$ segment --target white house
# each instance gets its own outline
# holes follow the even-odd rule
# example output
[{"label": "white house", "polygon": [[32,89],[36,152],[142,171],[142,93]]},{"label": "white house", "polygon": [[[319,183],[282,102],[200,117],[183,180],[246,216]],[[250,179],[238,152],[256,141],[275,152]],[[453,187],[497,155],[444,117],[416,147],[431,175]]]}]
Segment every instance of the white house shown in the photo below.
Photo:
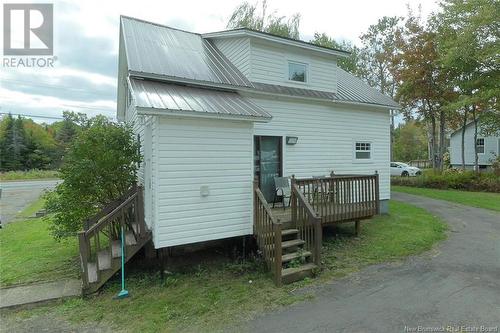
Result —
[{"label": "white house", "polygon": [[[474,143],[474,123],[472,122],[466,125],[464,140],[464,156],[466,169],[474,169],[475,161],[475,149],[474,144],[477,144],[478,156],[478,165],[480,170],[486,170],[490,168],[492,163],[498,155],[500,157],[500,137],[496,136],[485,136],[481,134],[481,121],[479,121],[478,128],[478,133],[476,143]],[[451,134],[450,143],[450,165],[459,169],[462,165],[462,127]]]},{"label": "white house", "polygon": [[259,177],[259,186],[268,202],[273,198],[275,176],[294,176],[298,178],[336,174],[378,174],[380,211],[386,212],[390,191],[389,167],[390,163],[390,109],[399,108],[396,103],[337,66],[337,59],[348,56],[346,52],[246,29],[239,29],[203,34],[192,33],[128,17],[121,17],[118,86],[118,119],[132,125],[140,141],[144,160],[140,167],[139,181],[145,188],[145,221],[150,230],[155,248],[159,248],[253,234],[253,178]]}]

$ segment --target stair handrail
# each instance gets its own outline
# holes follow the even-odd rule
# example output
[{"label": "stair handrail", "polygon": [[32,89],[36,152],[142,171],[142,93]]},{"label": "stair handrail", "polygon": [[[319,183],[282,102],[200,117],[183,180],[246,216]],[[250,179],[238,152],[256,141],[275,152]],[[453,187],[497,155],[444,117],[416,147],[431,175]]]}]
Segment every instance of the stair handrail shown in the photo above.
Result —
[{"label": "stair handrail", "polygon": [[291,200],[292,218],[292,222],[299,231],[300,238],[305,241],[305,248],[312,252],[314,262],[319,268],[321,265],[322,230],[321,220],[320,216],[305,197],[298,185],[294,182],[294,178],[292,178],[292,196]]},{"label": "stair handrail", "polygon": [[[149,235],[144,221],[143,188],[140,186],[134,186],[121,197],[123,201],[110,211],[109,205],[95,215],[95,216],[89,220],[97,221],[88,228],[84,225],[84,230],[78,232],[80,258],[81,264],[83,288],[84,292],[90,285],[88,267],[90,263],[95,264],[96,268],[97,280],[99,280],[100,269],[98,257],[101,250],[101,243],[100,239],[101,235],[107,238],[107,243],[105,240],[103,248],[109,248],[109,260],[113,260],[112,253],[112,242],[115,240],[116,232],[123,227],[130,229],[135,237],[137,241],[141,240],[145,241]],[[134,219],[137,230],[134,230],[133,226],[126,223],[126,219]],[[115,205],[116,199],[113,203]]]},{"label": "stair handrail", "polygon": [[254,182],[254,233],[256,236],[258,246],[268,267],[273,272],[275,283],[278,287],[281,285],[282,267],[282,222],[273,215],[268,203],[259,187],[257,182]]}]

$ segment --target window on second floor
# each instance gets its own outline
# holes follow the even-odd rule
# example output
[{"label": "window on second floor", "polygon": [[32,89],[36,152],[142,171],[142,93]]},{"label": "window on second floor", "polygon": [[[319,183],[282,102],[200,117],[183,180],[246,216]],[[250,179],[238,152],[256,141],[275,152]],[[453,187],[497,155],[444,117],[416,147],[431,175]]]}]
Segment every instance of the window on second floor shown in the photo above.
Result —
[{"label": "window on second floor", "polygon": [[307,65],[302,63],[294,62],[288,62],[288,78],[290,81],[303,82],[307,82]]},{"label": "window on second floor", "polygon": [[355,158],[358,159],[371,159],[371,143],[369,142],[356,142],[355,145]]},{"label": "window on second floor", "polygon": [[481,154],[485,153],[484,152],[484,138],[477,138],[476,141],[477,152]]}]

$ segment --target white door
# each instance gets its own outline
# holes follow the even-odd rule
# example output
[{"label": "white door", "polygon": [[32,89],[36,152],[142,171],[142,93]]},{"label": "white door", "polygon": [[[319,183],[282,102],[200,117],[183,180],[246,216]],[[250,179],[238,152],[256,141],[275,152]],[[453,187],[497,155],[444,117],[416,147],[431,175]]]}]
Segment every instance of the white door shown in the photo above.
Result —
[{"label": "white door", "polygon": [[151,125],[148,121],[145,126],[144,137],[144,162],[143,160],[144,166],[144,211],[146,223],[152,228],[152,198],[153,194],[152,187],[152,167],[151,163],[152,159],[152,134]]}]

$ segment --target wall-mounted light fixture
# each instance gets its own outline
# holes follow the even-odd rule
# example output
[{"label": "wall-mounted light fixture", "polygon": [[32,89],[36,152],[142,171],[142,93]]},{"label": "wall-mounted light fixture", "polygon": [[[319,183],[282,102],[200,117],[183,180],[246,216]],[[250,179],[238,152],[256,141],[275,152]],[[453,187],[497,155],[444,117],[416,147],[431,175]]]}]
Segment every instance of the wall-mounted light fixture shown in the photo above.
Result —
[{"label": "wall-mounted light fixture", "polygon": [[286,139],[286,144],[289,145],[295,145],[297,143],[298,139],[298,137],[291,136],[287,136]]}]

